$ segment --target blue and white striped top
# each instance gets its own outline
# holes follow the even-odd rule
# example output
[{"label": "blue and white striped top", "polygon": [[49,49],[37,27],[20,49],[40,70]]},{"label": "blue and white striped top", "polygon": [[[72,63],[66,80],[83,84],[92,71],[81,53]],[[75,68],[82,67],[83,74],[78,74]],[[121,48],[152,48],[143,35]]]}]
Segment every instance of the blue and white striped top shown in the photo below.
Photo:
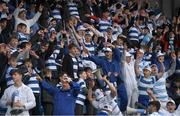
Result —
[{"label": "blue and white striped top", "polygon": [[143,95],[148,96],[147,91],[147,89],[153,89],[154,83],[155,85],[156,80],[155,76],[150,76],[149,78],[145,78],[145,77],[141,75],[138,81],[138,83],[139,95]]},{"label": "blue and white striped top", "polygon": [[111,25],[110,21],[106,20],[100,20],[99,23],[99,31],[102,32],[106,32],[108,27],[112,26]]},{"label": "blue and white striped top", "polygon": [[79,13],[77,8],[77,4],[72,2],[69,2],[68,4],[68,8],[70,15],[71,16],[75,16],[79,17]]},{"label": "blue and white striped top", "polygon": [[45,64],[46,68],[51,69],[49,70],[56,71],[57,70],[57,66],[56,59],[58,55],[60,52],[60,46],[56,46],[53,52],[46,62]]},{"label": "blue and white striped top", "polygon": [[83,90],[86,88],[86,84],[84,80],[80,78],[78,82],[76,83],[80,84],[80,91],[78,95],[76,100],[76,104],[84,105],[84,101],[86,100],[86,92]]},{"label": "blue and white striped top", "polygon": [[7,87],[8,87],[14,84],[14,82],[11,75],[10,76],[10,72],[14,69],[17,69],[12,67],[13,66],[9,66],[7,69],[5,77],[6,77]]},{"label": "blue and white striped top", "polygon": [[96,46],[93,42],[89,43],[84,42],[85,48],[89,51],[91,55],[94,55],[95,53]]},{"label": "blue and white striped top", "polygon": [[33,69],[33,72],[31,76],[27,85],[29,87],[32,89],[33,93],[40,93],[40,89],[39,82],[36,78],[37,75],[35,71]]},{"label": "blue and white striped top", "polygon": [[136,27],[132,27],[129,29],[128,36],[129,40],[134,40],[139,42],[139,32],[137,28]]},{"label": "blue and white striped top", "polygon": [[60,10],[55,8],[52,12],[51,12],[53,17],[58,20],[61,20],[62,19],[61,15]]},{"label": "blue and white striped top", "polygon": [[19,44],[23,43],[24,42],[28,42],[29,41],[26,35],[20,32],[18,32],[18,36]]}]

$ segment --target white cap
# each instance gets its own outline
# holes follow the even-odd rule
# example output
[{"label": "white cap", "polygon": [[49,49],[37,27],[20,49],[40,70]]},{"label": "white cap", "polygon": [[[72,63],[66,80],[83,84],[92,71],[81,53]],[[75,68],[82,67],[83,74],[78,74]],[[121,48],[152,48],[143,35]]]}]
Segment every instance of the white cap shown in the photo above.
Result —
[{"label": "white cap", "polygon": [[175,104],[175,101],[174,100],[170,98],[167,103],[171,102],[171,103]]},{"label": "white cap", "polygon": [[164,54],[166,53],[158,52],[157,55],[157,57],[162,56],[166,55]]},{"label": "white cap", "polygon": [[128,52],[125,52],[125,56],[128,57],[132,55]]},{"label": "white cap", "polygon": [[86,28],[82,25],[79,25],[77,29],[77,31],[84,30],[85,32]]},{"label": "white cap", "polygon": [[22,7],[19,11],[19,13],[23,11],[25,11],[26,13],[27,10],[23,8]]},{"label": "white cap", "polygon": [[51,32],[56,32],[55,28],[51,28],[50,31]]},{"label": "white cap", "polygon": [[102,90],[100,89],[96,89],[95,92],[95,96],[97,100],[102,99],[100,98],[104,97],[104,94]]},{"label": "white cap", "polygon": [[151,67],[149,66],[145,66],[144,69],[146,69],[150,71],[151,73]]},{"label": "white cap", "polygon": [[107,52],[112,52],[112,49],[108,47],[102,49],[104,50],[102,51]]}]

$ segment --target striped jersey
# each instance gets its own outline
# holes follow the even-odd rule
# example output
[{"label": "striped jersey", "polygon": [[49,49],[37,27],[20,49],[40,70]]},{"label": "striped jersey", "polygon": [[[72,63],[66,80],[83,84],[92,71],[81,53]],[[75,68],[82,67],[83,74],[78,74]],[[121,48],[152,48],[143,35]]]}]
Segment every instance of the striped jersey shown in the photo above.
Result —
[{"label": "striped jersey", "polygon": [[61,14],[59,9],[55,8],[51,13],[54,18],[58,20],[61,20],[62,19]]},{"label": "striped jersey", "polygon": [[155,85],[156,80],[155,76],[151,76],[147,78],[145,78],[145,77],[141,75],[139,78],[138,83],[139,95],[143,95],[148,96],[147,91],[147,89],[153,89],[154,83]]},{"label": "striped jersey", "polygon": [[36,78],[37,75],[35,71],[33,69],[33,72],[28,82],[27,86],[31,88],[34,94],[35,93],[40,93],[40,89],[39,82]]},{"label": "striped jersey", "polygon": [[163,101],[168,101],[168,96],[166,88],[166,79],[167,78],[163,77],[158,80],[157,81],[154,85],[153,87],[153,91],[154,95],[158,100]]},{"label": "striped jersey", "polygon": [[132,27],[129,29],[128,36],[129,40],[134,40],[139,42],[139,31],[136,27]]},{"label": "striped jersey", "polygon": [[106,20],[101,20],[100,18],[99,25],[99,31],[102,32],[106,32],[108,27],[112,26],[111,25],[110,21]]},{"label": "striped jersey", "polygon": [[109,105],[113,108],[112,109],[111,115],[116,115],[121,116],[122,115],[117,103],[116,103],[114,98],[112,98],[110,92],[109,94],[105,94],[107,95],[105,96],[99,100],[94,100],[92,103],[92,104],[96,109],[101,110],[105,107],[103,107],[104,105],[105,104]]},{"label": "striped jersey", "polygon": [[79,17],[79,13],[77,8],[77,4],[72,2],[69,2],[68,4],[68,8],[70,15],[70,16],[74,16]]},{"label": "striped jersey", "polygon": [[20,32],[18,32],[18,36],[19,44],[23,43],[24,42],[28,42],[29,41],[26,35]]},{"label": "striped jersey", "polygon": [[86,88],[86,84],[84,80],[80,78],[78,82],[77,82],[80,86],[80,91],[77,97],[76,102],[77,104],[84,105],[84,101],[86,100],[86,94],[85,90]]},{"label": "striped jersey", "polygon": [[6,77],[7,87],[8,87],[14,84],[14,82],[11,75],[10,76],[10,72],[14,69],[17,69],[12,67],[13,66],[9,66],[7,69],[5,77]]},{"label": "striped jersey", "polygon": [[57,69],[57,65],[56,61],[57,57],[60,52],[60,46],[56,46],[53,52],[46,62],[45,64],[46,68],[51,69],[49,70],[56,71]]},{"label": "striped jersey", "polygon": [[93,42],[89,43],[84,42],[85,48],[89,51],[91,55],[95,55],[95,52],[96,46]]}]

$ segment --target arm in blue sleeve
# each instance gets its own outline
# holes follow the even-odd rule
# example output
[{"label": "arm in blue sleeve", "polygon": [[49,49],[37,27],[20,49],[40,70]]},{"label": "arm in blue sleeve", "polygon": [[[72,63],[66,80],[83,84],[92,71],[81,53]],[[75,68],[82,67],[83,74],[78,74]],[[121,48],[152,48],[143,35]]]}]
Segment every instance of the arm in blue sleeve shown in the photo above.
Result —
[{"label": "arm in blue sleeve", "polygon": [[103,59],[99,58],[95,56],[89,56],[89,59],[95,63],[97,65],[103,66]]},{"label": "arm in blue sleeve", "polygon": [[58,89],[55,87],[49,84],[45,81],[43,81],[45,80],[41,81],[41,86],[42,84],[43,89],[47,90],[50,95],[51,93],[52,97],[57,91],[58,93]]},{"label": "arm in blue sleeve", "polygon": [[76,97],[77,97],[78,93],[79,95],[80,89],[80,85],[79,84],[75,82],[71,82],[70,84],[72,89],[73,89],[73,96]]},{"label": "arm in blue sleeve", "polygon": [[117,48],[116,47],[113,51],[113,55],[114,59],[116,59],[119,63],[121,61],[121,57],[122,55],[119,49]]}]

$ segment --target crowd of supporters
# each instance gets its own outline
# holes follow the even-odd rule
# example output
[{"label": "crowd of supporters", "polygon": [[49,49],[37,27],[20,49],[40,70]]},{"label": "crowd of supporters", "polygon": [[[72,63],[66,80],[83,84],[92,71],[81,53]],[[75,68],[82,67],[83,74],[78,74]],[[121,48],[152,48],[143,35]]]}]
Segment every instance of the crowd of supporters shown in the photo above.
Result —
[{"label": "crowd of supporters", "polygon": [[13,115],[116,115],[120,116],[129,115],[170,116],[180,116],[180,14],[173,17],[166,17],[159,7],[158,0],[154,0],[155,5],[152,6],[148,0],[0,0],[0,97],[0,114]]}]

